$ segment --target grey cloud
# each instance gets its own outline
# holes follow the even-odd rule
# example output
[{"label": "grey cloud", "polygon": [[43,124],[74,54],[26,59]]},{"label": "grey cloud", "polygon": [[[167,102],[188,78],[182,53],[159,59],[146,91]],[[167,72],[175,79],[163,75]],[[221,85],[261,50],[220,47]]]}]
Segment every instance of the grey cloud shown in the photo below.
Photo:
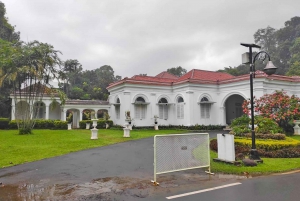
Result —
[{"label": "grey cloud", "polygon": [[66,0],[62,1],[56,0],[1,0],[5,3],[10,23],[17,26],[16,29],[21,32],[21,39],[26,40],[38,40],[52,44],[57,49],[63,52],[62,59],[78,59],[85,69],[94,69],[107,64],[113,67],[116,74],[129,77],[135,74],[144,73],[155,75],[171,67],[181,66],[189,70],[195,68],[210,70],[217,70],[227,66],[236,66],[240,64],[240,55],[248,50],[240,46],[240,42],[253,42],[253,34],[260,28],[264,28],[269,25],[277,29],[284,26],[284,22],[297,15],[300,2],[296,0],[267,0],[259,1],[233,0],[229,1],[221,0],[201,1],[189,0],[185,1],[173,0],[125,0],[91,0],[87,1],[81,0]]}]

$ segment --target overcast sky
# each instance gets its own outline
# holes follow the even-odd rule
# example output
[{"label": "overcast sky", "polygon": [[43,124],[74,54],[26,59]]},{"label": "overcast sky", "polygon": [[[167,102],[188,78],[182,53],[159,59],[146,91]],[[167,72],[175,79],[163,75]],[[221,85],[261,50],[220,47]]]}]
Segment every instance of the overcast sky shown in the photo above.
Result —
[{"label": "overcast sky", "polygon": [[282,28],[285,22],[295,16],[300,16],[300,0],[177,0],[0,0],[5,4],[9,21],[12,25],[16,25],[16,31],[21,31],[21,40],[26,41],[36,40],[50,44],[63,53],[62,60],[76,59],[82,64],[84,69],[96,69],[103,65],[109,65],[113,67],[115,74],[124,77],[129,77],[141,73],[153,76],[172,67],[182,66],[188,70],[199,69],[215,71],[230,66],[234,67],[241,63],[241,54],[247,51],[247,48],[240,46],[241,42],[254,43],[253,35],[258,29],[270,26],[276,29]]}]

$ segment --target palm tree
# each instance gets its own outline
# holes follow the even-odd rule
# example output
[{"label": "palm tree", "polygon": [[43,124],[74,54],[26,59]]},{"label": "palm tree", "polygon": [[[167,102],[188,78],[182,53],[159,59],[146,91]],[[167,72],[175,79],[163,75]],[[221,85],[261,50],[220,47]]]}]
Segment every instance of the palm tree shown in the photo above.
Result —
[{"label": "palm tree", "polygon": [[0,82],[0,86],[2,86],[7,82],[13,84],[12,92],[15,102],[13,103],[16,107],[17,101],[21,100],[28,105],[23,109],[21,118],[17,119],[17,122],[20,134],[29,134],[34,126],[36,116],[39,111],[39,107],[35,107],[35,103],[42,101],[44,94],[48,94],[52,95],[56,92],[49,83],[49,79],[56,79],[61,74],[60,66],[62,62],[58,56],[60,52],[56,50],[50,45],[46,43],[42,43],[35,41],[27,43],[23,43],[17,46],[12,43],[4,41],[0,41]]}]

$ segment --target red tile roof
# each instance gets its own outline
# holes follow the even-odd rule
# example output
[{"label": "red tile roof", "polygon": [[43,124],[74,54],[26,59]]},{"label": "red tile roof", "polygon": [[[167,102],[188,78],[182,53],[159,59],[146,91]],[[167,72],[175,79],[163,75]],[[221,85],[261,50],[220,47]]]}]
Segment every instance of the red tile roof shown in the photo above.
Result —
[{"label": "red tile roof", "polygon": [[[130,78],[125,78],[117,82],[109,84],[108,89],[121,84],[126,83],[135,84],[154,85],[167,86],[176,85],[187,82],[202,84],[223,84],[242,81],[243,80],[249,80],[249,75],[247,74],[239,76],[234,76],[227,73],[193,69],[184,75],[179,78],[167,72],[163,72],[155,76],[156,77],[150,76],[143,76],[137,75]],[[266,77],[269,79],[280,80],[285,81],[296,82],[300,82],[300,76],[291,76],[293,77],[278,75],[273,75],[269,76],[262,71],[255,71],[256,78],[261,78]]]},{"label": "red tile roof", "polygon": [[163,72],[162,72],[154,77],[167,78],[174,79],[178,79],[178,77],[172,74],[165,71]]},{"label": "red tile roof", "polygon": [[221,72],[206,71],[204,70],[193,69],[184,75],[179,78],[178,81],[183,81],[188,79],[203,80],[211,81],[215,81],[220,80],[218,81],[229,79],[236,77],[227,73]]}]

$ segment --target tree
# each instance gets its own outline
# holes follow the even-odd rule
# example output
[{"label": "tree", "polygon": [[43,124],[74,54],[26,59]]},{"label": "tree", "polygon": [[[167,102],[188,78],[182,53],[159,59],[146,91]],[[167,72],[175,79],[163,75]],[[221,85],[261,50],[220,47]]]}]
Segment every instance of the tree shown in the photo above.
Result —
[{"label": "tree", "polygon": [[69,90],[68,90],[70,86],[68,85],[72,85],[74,88],[77,84],[80,85],[82,80],[81,81],[81,77],[82,65],[77,61],[79,60],[73,59],[69,59],[65,61],[63,66],[63,70],[65,74],[64,80],[66,81],[67,85],[66,92],[68,96],[69,94]]},{"label": "tree", "polygon": [[36,41],[21,44],[20,46],[6,41],[0,40],[0,86],[3,86],[7,83],[12,84],[12,93],[16,102],[12,103],[17,109],[17,101],[20,100],[22,112],[19,116],[16,112],[17,119],[16,119],[19,130],[19,134],[29,134],[34,126],[36,116],[40,110],[34,106],[36,102],[42,101],[44,94],[52,95],[57,94],[62,98],[64,97],[60,91],[56,91],[49,83],[49,79],[56,79],[60,73],[60,69],[61,61],[58,55],[60,52],[56,50],[49,44]]},{"label": "tree", "polygon": [[176,67],[172,67],[174,68],[167,69],[167,72],[179,77],[185,74],[186,72],[187,74],[187,70],[183,68],[180,66]]},{"label": "tree", "polygon": [[[4,4],[0,1],[0,39],[7,41],[12,42],[16,44],[18,43],[20,38],[20,34],[19,32],[15,32],[15,28],[8,21],[7,17],[5,17],[6,13],[6,9]],[[11,101],[9,97],[10,92],[12,85],[6,82],[5,87],[0,87],[0,117],[10,117],[11,105]]]},{"label": "tree", "polygon": [[16,42],[19,41],[20,37],[20,33],[19,32],[15,32],[14,26],[12,26],[8,21],[6,16],[5,18],[6,10],[5,5],[0,0],[0,38],[4,40],[12,42]]},{"label": "tree", "polygon": [[269,26],[267,28],[263,29],[258,29],[258,31],[256,31],[254,35],[254,39],[255,43],[261,46],[263,50],[271,54],[274,54],[276,50],[276,46],[277,42],[276,37],[276,30],[273,28]]},{"label": "tree", "polygon": [[[259,115],[275,120],[281,128],[282,128],[287,132],[291,132],[292,130],[291,124],[291,120],[298,119],[299,119],[300,115],[300,98],[297,97],[293,95],[291,96],[287,95],[287,93],[283,91],[276,91],[275,93],[271,94],[266,94],[258,99],[256,98],[254,99],[255,105],[256,103],[255,112],[259,112]],[[248,105],[250,104],[250,100],[246,100],[243,104],[243,111],[244,113],[249,115],[249,110]]]},{"label": "tree", "polygon": [[97,74],[97,79],[98,81],[103,94],[107,94],[108,96],[108,92],[106,88],[107,88],[110,83],[117,81],[116,77],[114,75],[114,71],[112,67],[108,65],[105,65],[95,70],[96,76]]},{"label": "tree", "polygon": [[228,67],[224,67],[224,70],[218,70],[218,72],[225,72],[232,75],[237,76],[239,75],[239,72],[237,68],[236,67],[232,67],[230,66]]}]

